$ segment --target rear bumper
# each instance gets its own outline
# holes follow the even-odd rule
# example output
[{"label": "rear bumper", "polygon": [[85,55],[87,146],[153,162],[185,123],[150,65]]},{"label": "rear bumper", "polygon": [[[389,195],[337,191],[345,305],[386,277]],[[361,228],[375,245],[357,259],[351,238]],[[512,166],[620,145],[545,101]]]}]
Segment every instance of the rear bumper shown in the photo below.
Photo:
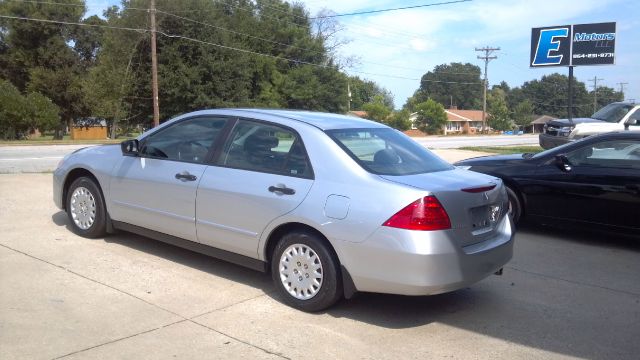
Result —
[{"label": "rear bumper", "polygon": [[452,232],[448,231],[431,232],[411,231],[382,227],[370,238],[362,243],[342,243],[340,256],[342,263],[349,272],[357,291],[399,294],[404,295],[432,295],[452,291],[469,286],[498,271],[513,257],[513,236],[511,220],[506,215],[498,225],[494,236],[479,243],[463,247],[457,244]]},{"label": "rear bumper", "polygon": [[544,134],[540,134],[539,137],[539,143],[542,148],[546,149],[550,149],[567,143],[571,141],[568,137],[560,136],[555,136]]}]

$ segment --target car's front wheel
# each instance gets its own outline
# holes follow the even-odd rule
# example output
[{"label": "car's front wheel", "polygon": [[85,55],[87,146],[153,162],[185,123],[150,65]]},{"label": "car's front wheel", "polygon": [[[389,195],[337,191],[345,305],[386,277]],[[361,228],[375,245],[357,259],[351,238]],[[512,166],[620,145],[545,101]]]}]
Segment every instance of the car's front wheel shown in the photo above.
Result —
[{"label": "car's front wheel", "polygon": [[101,192],[94,180],[88,177],[80,177],[71,184],[67,192],[66,207],[67,213],[72,231],[77,234],[84,237],[93,238],[104,236],[106,232],[106,211]]},{"label": "car's front wheel", "polygon": [[296,231],[282,237],[276,246],[271,261],[272,277],[278,292],[286,304],[298,309],[311,312],[323,310],[331,306],[342,297],[343,291],[338,262],[335,256],[322,239],[310,232]]}]

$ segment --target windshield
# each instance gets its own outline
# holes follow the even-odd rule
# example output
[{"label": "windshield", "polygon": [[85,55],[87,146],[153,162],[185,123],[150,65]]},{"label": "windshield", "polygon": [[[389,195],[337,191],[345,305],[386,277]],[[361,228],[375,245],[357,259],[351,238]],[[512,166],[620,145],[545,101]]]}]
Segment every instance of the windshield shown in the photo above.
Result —
[{"label": "windshield", "polygon": [[595,119],[613,123],[618,122],[634,107],[628,104],[613,103],[604,107],[596,112],[591,117]]},{"label": "windshield", "polygon": [[406,175],[441,171],[453,169],[453,166],[443,160],[428,150],[397,131],[389,128],[378,128],[376,129],[350,129],[328,130],[327,134],[366,170],[372,173],[382,175]]}]

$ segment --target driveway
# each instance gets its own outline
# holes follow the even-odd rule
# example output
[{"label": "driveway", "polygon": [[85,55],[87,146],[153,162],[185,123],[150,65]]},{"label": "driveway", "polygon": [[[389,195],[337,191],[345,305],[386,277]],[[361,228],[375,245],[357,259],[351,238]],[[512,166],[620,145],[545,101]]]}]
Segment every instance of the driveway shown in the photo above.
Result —
[{"label": "driveway", "polygon": [[575,234],[528,226],[518,232],[515,257],[505,269],[504,276],[492,276],[467,289],[431,297],[408,297],[365,293],[319,314],[306,314],[282,305],[274,293],[269,276],[125,232],[96,240],[83,239],[68,231],[66,215],[51,204],[51,174],[0,174],[0,359],[209,358],[371,359],[438,358],[472,359],[485,358],[514,359],[546,358],[637,359],[640,349],[640,280],[640,241]]}]

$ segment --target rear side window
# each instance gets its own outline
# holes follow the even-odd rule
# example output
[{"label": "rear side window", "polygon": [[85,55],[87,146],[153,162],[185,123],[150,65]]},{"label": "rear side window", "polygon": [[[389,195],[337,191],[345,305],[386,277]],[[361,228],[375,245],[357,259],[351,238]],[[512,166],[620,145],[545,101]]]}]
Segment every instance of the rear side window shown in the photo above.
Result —
[{"label": "rear side window", "polygon": [[328,130],[327,134],[366,170],[372,173],[382,175],[407,175],[443,171],[453,169],[452,165],[446,162],[409,138],[395,130],[387,128],[379,129],[350,129]]},{"label": "rear side window", "polygon": [[304,178],[313,178],[313,174],[302,142],[297,134],[289,129],[271,124],[240,119],[235,126],[225,147],[220,161],[221,165],[234,168]]}]

